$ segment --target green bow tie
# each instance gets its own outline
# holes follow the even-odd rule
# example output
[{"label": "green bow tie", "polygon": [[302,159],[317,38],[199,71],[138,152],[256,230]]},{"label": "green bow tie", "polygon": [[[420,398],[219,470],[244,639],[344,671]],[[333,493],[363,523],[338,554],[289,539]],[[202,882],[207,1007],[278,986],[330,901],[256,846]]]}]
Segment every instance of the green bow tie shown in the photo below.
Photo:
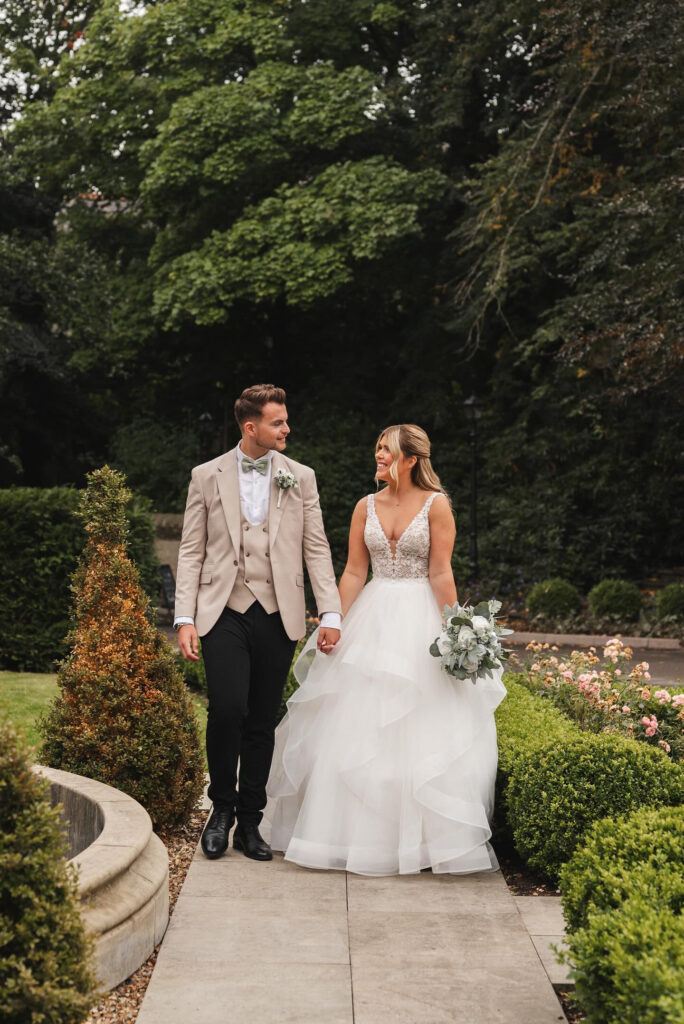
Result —
[{"label": "green bow tie", "polygon": [[268,455],[255,460],[243,455],[242,460],[242,471],[246,473],[254,470],[260,474],[265,476],[268,472],[269,460]]}]

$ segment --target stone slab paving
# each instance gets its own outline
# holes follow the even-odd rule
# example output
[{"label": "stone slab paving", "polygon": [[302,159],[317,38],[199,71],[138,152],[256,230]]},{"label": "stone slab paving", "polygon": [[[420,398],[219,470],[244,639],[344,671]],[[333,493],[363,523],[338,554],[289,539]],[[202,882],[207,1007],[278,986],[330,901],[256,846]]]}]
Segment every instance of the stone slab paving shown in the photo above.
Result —
[{"label": "stone slab paving", "polygon": [[544,966],[544,950],[539,951],[525,924],[526,916],[538,937],[549,933],[550,919],[539,920],[510,893],[500,872],[459,876],[422,874],[377,878],[303,869],[285,862],[281,854],[268,864],[254,863],[231,849],[218,861],[207,861],[198,846],[166,935],[138,1018],[138,1024],[225,1024],[243,1019],[255,1024],[448,1024],[559,1024],[565,1019]]}]

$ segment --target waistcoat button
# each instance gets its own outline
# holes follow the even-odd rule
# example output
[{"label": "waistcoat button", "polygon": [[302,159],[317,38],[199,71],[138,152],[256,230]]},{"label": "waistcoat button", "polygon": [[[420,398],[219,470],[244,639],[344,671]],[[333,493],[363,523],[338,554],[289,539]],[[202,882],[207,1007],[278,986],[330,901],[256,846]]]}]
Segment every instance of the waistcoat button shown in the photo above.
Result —
[{"label": "waistcoat button", "polygon": [[269,584],[272,582],[270,581],[272,580],[268,579],[266,580],[267,584]]},{"label": "waistcoat button", "polygon": [[249,551],[248,553],[247,551],[245,557],[249,557],[250,555]]},{"label": "waistcoat button", "polygon": [[265,533],[267,532],[267,528],[264,527],[263,530],[264,534]]},{"label": "waistcoat button", "polygon": [[237,566],[238,564],[238,560],[234,560],[233,564],[235,565],[233,566]]}]

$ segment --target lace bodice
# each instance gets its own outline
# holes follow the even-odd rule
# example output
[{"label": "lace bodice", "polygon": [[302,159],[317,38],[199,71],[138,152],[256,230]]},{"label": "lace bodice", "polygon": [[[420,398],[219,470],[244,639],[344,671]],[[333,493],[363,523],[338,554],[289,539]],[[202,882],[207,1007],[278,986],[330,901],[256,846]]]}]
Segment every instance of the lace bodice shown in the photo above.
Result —
[{"label": "lace bodice", "polygon": [[367,496],[367,512],[364,533],[364,540],[370,554],[373,576],[387,578],[426,578],[428,574],[429,552],[430,548],[429,509],[438,492],[434,492],[428,498],[423,506],[405,529],[397,541],[394,555],[392,554],[391,545],[382,527],[376,512],[374,493]]}]

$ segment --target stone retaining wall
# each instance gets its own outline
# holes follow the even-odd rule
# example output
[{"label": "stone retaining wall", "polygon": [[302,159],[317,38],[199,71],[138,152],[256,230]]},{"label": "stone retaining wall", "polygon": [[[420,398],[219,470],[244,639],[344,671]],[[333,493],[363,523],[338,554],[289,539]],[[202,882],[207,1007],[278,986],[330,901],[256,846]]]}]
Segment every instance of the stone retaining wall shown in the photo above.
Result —
[{"label": "stone retaining wall", "polygon": [[112,787],[85,777],[43,766],[34,766],[36,770],[50,781],[52,805],[61,804],[69,843],[70,861],[77,869],[82,914],[87,930],[96,936],[96,969],[99,983],[109,990],[131,975],[150,955],[163,936],[168,922],[169,890],[168,854],[159,837],[153,832],[150,818],[142,806],[130,797]]}]

